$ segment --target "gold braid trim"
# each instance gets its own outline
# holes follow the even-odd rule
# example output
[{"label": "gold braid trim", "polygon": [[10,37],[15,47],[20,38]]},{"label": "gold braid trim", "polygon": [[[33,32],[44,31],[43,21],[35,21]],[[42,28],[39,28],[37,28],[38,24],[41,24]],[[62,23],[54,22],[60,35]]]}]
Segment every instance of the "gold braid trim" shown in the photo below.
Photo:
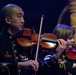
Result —
[{"label": "gold braid trim", "polygon": [[46,64],[49,69],[50,67],[50,65],[45,61]]},{"label": "gold braid trim", "polygon": [[10,71],[7,65],[9,64],[7,63],[1,63],[0,68],[1,66],[1,71],[4,72],[7,70],[8,70],[8,75],[10,75]]},{"label": "gold braid trim", "polygon": [[61,62],[59,62],[59,66],[60,68],[64,68],[65,72],[66,71],[66,67],[65,63]]},{"label": "gold braid trim", "polygon": [[15,62],[17,62],[16,56],[14,50],[14,45],[13,47],[14,42],[13,40],[12,45],[12,49],[14,54]]},{"label": "gold braid trim", "polygon": [[69,71],[68,74],[68,75],[72,75]]},{"label": "gold braid trim", "polygon": [[66,63],[65,57],[66,56],[62,55],[62,60],[64,60],[57,63],[59,63],[59,67],[64,69],[66,72],[66,68],[65,61]]},{"label": "gold braid trim", "polygon": [[18,69],[18,75],[20,75],[20,71]]},{"label": "gold braid trim", "polygon": [[[12,45],[12,49],[14,54],[15,62],[17,62],[16,55],[14,49],[14,44],[13,46],[14,42],[13,40]],[[18,69],[18,75],[20,75],[20,71]]]}]

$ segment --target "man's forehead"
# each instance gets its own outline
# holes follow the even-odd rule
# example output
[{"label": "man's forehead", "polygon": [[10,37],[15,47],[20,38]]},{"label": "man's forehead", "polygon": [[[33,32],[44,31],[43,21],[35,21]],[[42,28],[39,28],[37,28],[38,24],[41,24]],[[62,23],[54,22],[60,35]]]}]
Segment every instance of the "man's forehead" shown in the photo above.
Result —
[{"label": "man's forehead", "polygon": [[13,8],[13,13],[18,14],[23,14],[24,16],[24,12],[21,8],[17,7],[15,8]]}]

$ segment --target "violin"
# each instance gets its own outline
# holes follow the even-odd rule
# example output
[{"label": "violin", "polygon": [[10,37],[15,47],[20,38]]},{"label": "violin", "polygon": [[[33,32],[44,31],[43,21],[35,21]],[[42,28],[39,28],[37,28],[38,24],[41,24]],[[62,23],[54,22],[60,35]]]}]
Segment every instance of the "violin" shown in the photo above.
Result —
[{"label": "violin", "polygon": [[28,28],[25,28],[22,34],[21,33],[21,37],[17,38],[17,42],[20,46],[25,47],[29,47],[35,44],[36,43],[32,42],[31,38],[32,39],[31,37],[32,35],[32,30]]},{"label": "violin", "polygon": [[76,61],[76,48],[75,50],[76,45],[73,46],[75,47],[70,48],[72,49],[66,50],[66,56],[69,60]]},{"label": "violin", "polygon": [[[32,31],[31,29],[27,28],[25,28],[22,34],[23,37],[21,37],[17,38],[17,41],[20,46],[25,47],[31,47],[36,44],[37,44],[38,40],[38,35],[35,30]],[[50,38],[51,39],[55,39],[56,41],[57,37],[53,34],[49,33],[45,33],[41,35],[40,40],[40,45],[44,48],[51,49],[56,47],[56,43],[50,42],[46,42],[42,41],[42,37]]]},{"label": "violin", "polygon": [[[25,47],[30,47],[36,44],[37,44],[38,38],[38,34],[34,31],[36,30],[32,31],[31,29],[27,28],[25,28],[23,34],[22,32],[23,37],[17,38],[17,41],[20,46]],[[57,41],[57,36],[53,35],[55,34],[48,33],[44,33],[43,35],[42,33],[40,40],[41,38],[40,43],[41,46],[43,47],[41,48],[52,49],[56,47],[58,42]],[[69,49],[71,50],[66,50],[66,56],[68,59],[76,61],[76,50],[75,49],[76,45],[73,43],[68,43],[66,44],[73,45],[73,48]]]},{"label": "violin", "polygon": [[[43,34],[42,35],[42,40],[40,44],[41,44],[43,48],[51,49],[56,48],[57,44],[57,43],[53,41],[57,40],[57,36],[53,34],[49,33],[45,33]],[[43,38],[48,38],[52,40],[50,41],[44,41]]]}]

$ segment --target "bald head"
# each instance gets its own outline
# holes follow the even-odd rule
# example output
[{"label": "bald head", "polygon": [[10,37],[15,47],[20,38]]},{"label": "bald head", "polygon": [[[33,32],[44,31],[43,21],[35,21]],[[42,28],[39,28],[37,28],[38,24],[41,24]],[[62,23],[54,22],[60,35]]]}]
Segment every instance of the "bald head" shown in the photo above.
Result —
[{"label": "bald head", "polygon": [[20,8],[18,5],[14,4],[7,4],[6,7],[5,5],[1,11],[1,19],[4,20],[6,16],[7,17],[8,15],[10,18],[13,13],[13,9],[16,8]]}]

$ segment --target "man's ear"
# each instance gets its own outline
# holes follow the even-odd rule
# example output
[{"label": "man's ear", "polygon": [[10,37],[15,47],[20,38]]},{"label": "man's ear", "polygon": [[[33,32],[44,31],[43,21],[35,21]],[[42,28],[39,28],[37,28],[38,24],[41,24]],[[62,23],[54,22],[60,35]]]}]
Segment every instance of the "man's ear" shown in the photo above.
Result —
[{"label": "man's ear", "polygon": [[7,24],[11,24],[10,16],[9,18],[8,15],[5,19],[5,21]]}]

